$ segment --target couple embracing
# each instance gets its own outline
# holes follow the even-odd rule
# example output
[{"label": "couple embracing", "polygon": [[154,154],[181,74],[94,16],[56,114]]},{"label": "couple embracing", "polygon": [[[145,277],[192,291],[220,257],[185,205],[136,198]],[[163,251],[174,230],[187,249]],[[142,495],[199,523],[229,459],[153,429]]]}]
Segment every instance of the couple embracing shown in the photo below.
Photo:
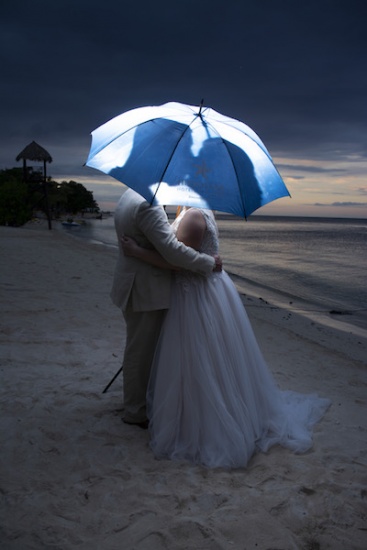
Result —
[{"label": "couple embracing", "polygon": [[115,225],[119,243],[119,252],[111,295],[114,304],[122,310],[125,319],[127,336],[123,362],[124,422],[149,428],[152,449],[157,458],[184,459],[211,467],[245,467],[255,451],[265,451],[275,444],[280,444],[296,452],[304,452],[312,446],[312,426],[322,417],[330,402],[317,396],[279,390],[260,351],[240,296],[221,264],[217,226],[213,214],[208,210],[184,209],[171,226],[163,209],[158,206],[151,206],[133,190],[128,189],[120,199],[115,214]]}]

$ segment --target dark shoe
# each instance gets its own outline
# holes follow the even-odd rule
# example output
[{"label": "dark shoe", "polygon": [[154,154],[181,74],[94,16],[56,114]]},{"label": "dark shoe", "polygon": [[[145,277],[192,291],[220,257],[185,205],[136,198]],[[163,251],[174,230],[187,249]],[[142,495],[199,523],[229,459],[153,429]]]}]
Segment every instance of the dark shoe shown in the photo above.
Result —
[{"label": "dark shoe", "polygon": [[148,429],[149,424],[149,420],[147,420],[140,422],[136,422],[128,421],[123,419],[123,422],[130,425],[134,425],[139,427],[142,429]]}]

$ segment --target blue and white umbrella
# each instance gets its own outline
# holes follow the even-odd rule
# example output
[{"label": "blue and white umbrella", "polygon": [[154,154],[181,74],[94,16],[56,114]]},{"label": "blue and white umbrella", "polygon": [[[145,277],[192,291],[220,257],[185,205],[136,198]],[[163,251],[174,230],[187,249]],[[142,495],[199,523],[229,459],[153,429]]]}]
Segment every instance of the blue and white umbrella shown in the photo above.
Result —
[{"label": "blue and white umbrella", "polygon": [[264,205],[289,193],[264,144],[254,131],[242,122],[222,115],[211,108],[185,105],[180,103],[171,102],[160,106],[142,107],[128,111],[112,119],[92,132],[92,145],[86,165],[111,176],[133,189],[154,205],[183,205],[210,209],[245,217]]}]

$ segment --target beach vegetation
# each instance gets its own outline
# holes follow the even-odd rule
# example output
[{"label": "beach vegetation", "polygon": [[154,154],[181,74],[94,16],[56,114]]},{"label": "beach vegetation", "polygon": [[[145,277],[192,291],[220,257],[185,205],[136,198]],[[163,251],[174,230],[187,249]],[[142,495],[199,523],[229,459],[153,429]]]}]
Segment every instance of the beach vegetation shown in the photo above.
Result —
[{"label": "beach vegetation", "polygon": [[92,192],[88,190],[80,183],[71,180],[69,181],[63,181],[60,183],[53,182],[52,189],[50,195],[51,207],[56,208],[58,212],[65,213],[76,214],[83,211],[92,209],[98,212],[99,208],[97,203],[94,199]]},{"label": "beach vegetation", "polygon": [[21,169],[15,168],[11,170],[4,170],[0,171],[0,225],[21,226],[32,218],[32,210],[29,205],[28,198],[29,189],[24,181],[23,183],[22,175],[23,173]]},{"label": "beach vegetation", "polygon": [[73,181],[56,182],[49,177],[44,181],[41,173],[28,174],[25,182],[23,169],[19,168],[0,170],[0,225],[20,226],[32,219],[35,211],[40,211],[47,215],[47,207],[52,218],[57,219],[65,215],[73,215],[87,211],[99,212],[99,207],[93,196],[92,192],[88,190],[80,183]]}]

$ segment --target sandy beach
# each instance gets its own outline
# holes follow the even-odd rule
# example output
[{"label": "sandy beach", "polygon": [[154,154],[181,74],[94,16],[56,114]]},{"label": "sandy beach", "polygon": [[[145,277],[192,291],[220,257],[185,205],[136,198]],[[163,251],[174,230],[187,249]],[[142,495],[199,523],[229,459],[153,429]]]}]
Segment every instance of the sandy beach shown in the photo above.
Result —
[{"label": "sandy beach", "polygon": [[110,303],[109,295],[116,255],[115,249],[77,239],[58,231],[49,231],[43,223],[20,228],[0,227],[1,265],[1,509],[0,547],[4,550],[52,549],[151,550],[171,549],[246,550],[364,550],[367,546],[366,393],[367,332],[354,332],[341,324],[327,326],[312,318],[279,308],[261,297],[245,292],[243,299],[265,357],[281,388],[310,393],[316,392],[331,399],[332,405],[323,419],[314,429],[314,449],[303,455],[295,455],[285,449],[274,447],[266,454],[255,454],[245,470],[210,470],[183,462],[157,461],[150,450],[148,432],[121,422],[122,378],[118,378],[106,394],[101,392],[121,365],[124,346],[124,328],[121,312]]}]

